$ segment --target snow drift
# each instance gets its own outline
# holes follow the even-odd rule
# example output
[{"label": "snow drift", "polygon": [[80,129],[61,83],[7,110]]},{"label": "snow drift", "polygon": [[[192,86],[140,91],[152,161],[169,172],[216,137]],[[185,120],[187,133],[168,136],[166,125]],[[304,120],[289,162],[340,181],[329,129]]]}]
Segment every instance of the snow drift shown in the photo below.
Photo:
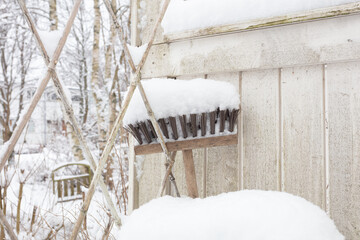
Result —
[{"label": "snow drift", "polygon": [[119,234],[119,239],[130,240],[165,240],[169,239],[178,240],[204,239],[209,240],[232,240],[236,239],[247,240],[343,240],[344,238],[339,232],[331,219],[317,206],[301,198],[287,193],[255,190],[246,190],[238,192],[227,193],[203,199],[175,198],[168,196],[153,200],[134,212],[130,217],[126,218],[122,229]]}]

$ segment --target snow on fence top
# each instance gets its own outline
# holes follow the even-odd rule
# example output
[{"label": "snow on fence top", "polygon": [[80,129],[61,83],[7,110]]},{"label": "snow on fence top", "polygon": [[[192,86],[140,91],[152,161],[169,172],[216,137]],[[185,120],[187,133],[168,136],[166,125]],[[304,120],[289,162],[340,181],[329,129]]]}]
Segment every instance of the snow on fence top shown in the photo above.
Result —
[{"label": "snow on fence top", "polygon": [[174,240],[195,239],[218,240],[231,240],[235,239],[252,240],[344,240],[344,238],[337,229],[333,221],[317,206],[299,197],[287,193],[255,190],[247,190],[238,192],[227,193],[203,199],[173,198],[168,196],[153,200],[134,211],[130,217],[126,218],[118,239],[137,240],[165,240],[170,239]]},{"label": "snow on fence top", "polygon": [[298,12],[339,5],[347,3],[357,2],[358,0],[281,0],[221,0],[172,0],[169,6],[162,22],[162,26],[165,34],[170,33],[188,30],[235,23],[248,20],[278,16]]},{"label": "snow on fence top", "polygon": [[[188,80],[160,79],[143,80],[142,83],[150,104],[157,119],[173,116],[184,115],[214,111],[218,108],[223,109],[238,109],[240,102],[240,98],[238,93],[234,86],[229,83],[206,79],[200,79]],[[123,120],[124,125],[132,124],[149,119],[146,109],[138,89],[136,89]]]}]

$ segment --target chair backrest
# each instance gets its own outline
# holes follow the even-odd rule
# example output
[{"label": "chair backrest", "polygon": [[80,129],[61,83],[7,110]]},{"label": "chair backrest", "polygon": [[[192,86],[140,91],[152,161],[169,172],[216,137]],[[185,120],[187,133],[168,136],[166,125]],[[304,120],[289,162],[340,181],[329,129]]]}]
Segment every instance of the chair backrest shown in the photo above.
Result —
[{"label": "chair backrest", "polygon": [[[58,199],[58,202],[70,201],[82,198],[82,193],[81,186],[88,187],[91,182],[93,174],[89,165],[85,163],[68,163],[59,166],[52,170],[51,176],[53,184],[53,194],[57,195]],[[56,176],[56,172],[60,170],[70,166],[75,166],[82,167],[86,169],[85,173],[81,174],[61,176]]]}]

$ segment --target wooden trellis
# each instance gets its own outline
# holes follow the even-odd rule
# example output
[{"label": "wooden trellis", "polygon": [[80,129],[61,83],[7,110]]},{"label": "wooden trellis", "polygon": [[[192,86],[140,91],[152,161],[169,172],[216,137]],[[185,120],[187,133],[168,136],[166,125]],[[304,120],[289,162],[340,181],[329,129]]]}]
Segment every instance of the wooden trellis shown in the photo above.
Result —
[{"label": "wooden trellis", "polygon": [[[70,106],[70,101],[65,94],[64,89],[57,75],[55,70],[53,69],[52,73],[52,77],[55,88],[58,95],[61,101],[62,106],[65,110],[66,116],[69,120],[79,141],[80,145],[82,149],[85,154],[86,159],[88,160],[93,171],[96,169],[96,164],[94,159],[86,142],[83,137],[83,134],[79,126],[75,117],[74,112],[71,105]],[[40,38],[35,26],[23,0],[18,0],[19,4],[30,28],[32,31],[36,39],[39,46],[45,62],[47,65],[49,62],[49,58],[41,39]],[[109,208],[111,213],[115,220],[115,222],[119,227],[121,224],[121,220],[111,199],[109,193],[105,184],[103,181],[100,181],[100,186],[103,192]],[[36,98],[35,96],[38,91],[37,91],[34,96],[30,104],[31,107],[34,104],[36,107],[37,101],[35,104]],[[63,37],[59,40],[59,45],[64,37],[63,33]],[[18,134],[19,137],[23,129],[19,129],[20,134]],[[67,29],[68,26],[65,27],[64,33]],[[77,10],[74,14],[74,18],[75,18]],[[61,47],[65,44],[65,39]],[[70,32],[71,25],[68,29]],[[30,118],[32,111],[29,115],[29,119]],[[56,49],[53,58],[55,57]],[[39,100],[42,93],[38,93],[40,94]],[[80,6],[81,0],[80,0],[79,4]],[[15,138],[14,141],[18,141]],[[40,87],[43,85],[41,83]],[[29,112],[27,110],[26,114]],[[25,122],[24,126],[27,124]]]},{"label": "wooden trellis", "polygon": [[[93,178],[90,185],[73,230],[70,239],[76,239],[77,236],[87,212],[98,182],[99,183],[106,200],[111,213],[117,225],[121,227],[121,221],[103,180],[101,174],[110,153],[112,149],[118,132],[122,124],[122,120],[137,86],[147,110],[154,131],[160,143],[154,149],[160,150],[165,153],[167,161],[166,165],[167,169],[162,181],[159,191],[159,196],[163,195],[167,180],[170,175],[176,190],[176,183],[172,174],[172,168],[174,164],[175,154],[177,150],[182,150],[184,155],[184,160],[188,158],[189,162],[183,161],[188,165],[187,169],[193,168],[192,154],[191,149],[194,147],[182,148],[175,147],[170,152],[160,127],[155,117],[142,85],[140,72],[150,51],[155,38],[156,32],[163,18],[170,1],[171,0],[164,0],[160,13],[150,37],[150,40],[139,64],[135,66],[124,38],[124,35],[108,0],[103,0],[112,18],[125,53],[126,57],[133,72],[131,76],[131,81],[128,93],[123,103],[123,106],[115,122],[97,166],[84,138],[81,130],[75,118],[72,107],[57,76],[55,69],[57,62],[70,31],[81,2],[81,0],[76,0],[73,7],[72,11],[61,38],[51,60],[48,55],[23,0],[17,0],[30,28],[34,35],[48,68],[45,76],[42,80],[31,101],[29,106],[26,110],[24,116],[20,121],[13,133],[11,138],[6,145],[6,150],[0,161],[0,172],[4,167],[6,162],[10,156],[24,128],[29,120],[34,109],[38,103],[51,77],[65,111],[66,116],[69,120],[84,152],[86,158],[89,162],[94,174]],[[227,136],[223,141],[217,141],[211,144],[211,140],[202,139],[191,146],[199,146],[204,143],[207,147],[212,144],[219,145],[219,143],[225,144],[229,141],[233,142],[235,138]],[[14,233],[2,212],[0,210],[0,219],[12,239],[17,239]],[[195,184],[193,192],[197,191]],[[191,176],[194,177],[194,170]]]},{"label": "wooden trellis", "polygon": [[[122,31],[118,24],[116,26],[127,57],[130,65],[134,71],[131,82],[128,94],[124,102],[124,106],[117,118],[104,150],[100,158],[97,168],[94,160],[89,150],[74,116],[72,106],[70,105],[63,88],[57,76],[55,69],[57,62],[70,31],[81,2],[81,0],[75,1],[72,11],[61,38],[51,60],[50,60],[33,22],[23,0],[17,0],[30,28],[36,39],[43,56],[48,69],[45,76],[42,80],[22,118],[14,131],[10,140],[5,146],[5,154],[2,156],[0,164],[0,171],[3,169],[15,146],[21,134],[30,118],[44,91],[51,77],[52,77],[54,84],[66,114],[78,138],[81,146],[85,153],[86,158],[90,163],[93,170],[96,170],[78,218],[70,239],[76,239],[78,233],[90,204],[96,186],[99,182],[105,196],[112,215],[119,227],[121,225],[121,221],[111,200],[106,187],[101,178],[101,173],[111,151],[117,134],[129,103],[136,87],[138,86],[152,120],[154,116],[148,102],[142,86],[140,82],[140,71],[150,50],[150,48],[154,40],[156,31],[163,17],[170,0],[165,1],[159,18],[156,24],[150,41],[143,57],[136,69],[129,52]],[[166,179],[170,174],[173,163],[170,153],[167,149],[159,127],[155,120],[153,124],[162,144],[161,144],[169,162],[168,166],[169,172],[166,177],[163,185],[165,185]],[[17,238],[2,212],[0,212],[0,219],[12,240]],[[162,187],[161,194],[164,188]]]},{"label": "wooden trellis", "polygon": [[109,154],[112,148],[118,131],[121,125],[127,109],[136,87],[138,87],[151,120],[153,124],[163,150],[167,158],[168,165],[167,168],[167,172],[163,180],[159,193],[161,196],[165,188],[166,181],[170,174],[174,161],[165,144],[164,138],[156,121],[140,80],[141,80],[140,72],[150,51],[152,45],[155,38],[156,31],[160,24],[169,4],[170,0],[166,0],[162,5],[162,8],[151,35],[150,40],[144,53],[144,54],[137,67],[136,68],[129,51],[122,31],[110,4],[107,0],[103,0],[108,10],[112,17],[129,64],[133,70],[133,74],[131,76],[131,80],[127,95],[123,103],[123,106],[116,120],[103,152],[100,158],[99,163],[85,199],[70,239],[76,239],[76,238],[89,207],[92,198],[94,194],[95,188],[101,176],[102,170],[104,167]]},{"label": "wooden trellis", "polygon": [[[41,41],[34,24],[29,14],[26,9],[25,3],[21,0],[18,1],[18,2],[28,23],[31,30],[34,34],[38,42],[39,46],[42,51],[44,58],[48,68],[45,76],[40,83],[30,103],[23,116],[20,120],[18,125],[14,130],[12,136],[5,146],[5,154],[1,157],[0,168],[0,172],[2,171],[7,161],[14,149],[15,145],[24,129],[31,116],[45,89],[51,77],[53,76],[54,82],[55,84],[57,79],[55,71],[55,67],[58,61],[60,54],[68,36],[72,25],[74,21],[81,2],[81,0],[74,1],[75,2],[68,21],[66,25],[61,38],[59,42],[51,60],[51,62]],[[12,229],[6,219],[3,213],[0,210],[0,218],[11,239],[17,239]],[[59,92],[64,93],[63,89],[59,83],[60,88]],[[63,98],[61,102],[65,102]],[[66,101],[67,103],[70,101]]]},{"label": "wooden trellis", "polygon": [[[52,57],[51,62],[35,26],[23,0],[18,0],[19,5],[28,24],[36,39],[48,69],[45,76],[41,81],[27,109],[24,111],[25,113],[14,130],[12,136],[5,146],[5,153],[1,158],[0,167],[0,171],[2,171],[7,161],[14,149],[15,145],[24,129],[31,116],[43,93],[51,77],[52,77],[58,95],[65,110],[66,116],[69,120],[84,152],[86,158],[90,163],[91,167],[95,172],[96,165],[93,157],[83,137],[83,135],[75,118],[72,107],[69,99],[67,99],[64,89],[57,76],[55,69],[59,57],[74,21],[80,5],[81,0],[76,0],[67,23],[65,27],[61,38]],[[121,226],[121,220],[111,199],[105,184],[101,178],[100,185],[111,213],[117,225]],[[16,239],[16,235],[2,212],[0,212],[0,218],[1,222],[5,227],[11,239]]]}]

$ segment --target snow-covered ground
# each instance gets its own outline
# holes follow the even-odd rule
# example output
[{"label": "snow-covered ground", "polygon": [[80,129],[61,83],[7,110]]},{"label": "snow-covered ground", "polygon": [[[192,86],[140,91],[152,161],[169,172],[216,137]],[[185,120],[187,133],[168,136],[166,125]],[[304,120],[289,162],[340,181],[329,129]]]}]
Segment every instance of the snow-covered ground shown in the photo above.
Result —
[{"label": "snow-covered ground", "polygon": [[[70,150],[64,139],[56,139],[62,143],[52,148],[45,148],[39,153],[34,153],[16,154],[13,161],[6,167],[6,175],[3,170],[1,177],[1,186],[9,184],[7,191],[6,201],[7,205],[7,218],[11,225],[15,227],[16,223],[17,208],[19,197],[20,182],[24,182],[23,195],[21,203],[20,228],[19,239],[46,239],[51,235],[50,239],[68,239],[70,235],[82,204],[82,200],[78,200],[65,202],[57,202],[57,197],[53,193],[51,177],[51,172],[57,165],[74,161]],[[87,215],[87,230],[79,232],[79,239],[102,239],[105,229],[109,223],[109,217],[106,202],[99,188],[95,193]],[[112,224],[109,239],[116,239],[118,228]],[[35,221],[30,231],[33,210],[35,206],[37,207]],[[110,192],[113,201],[116,205],[118,199],[115,196],[114,192]],[[26,144],[21,151],[26,153]],[[67,173],[71,174],[72,170]],[[1,193],[4,194],[4,189]]]},{"label": "snow-covered ground", "polygon": [[343,240],[344,238],[339,232],[331,219],[318,207],[302,198],[287,193],[255,190],[246,190],[237,192],[227,193],[203,199],[175,198],[168,196],[153,200],[133,212],[131,216],[126,218],[123,228],[120,232],[119,239],[134,240],[164,240],[168,239],[179,240],[205,239],[210,240],[232,240],[236,239],[247,240]]},{"label": "snow-covered ground", "polygon": [[359,1],[357,0],[284,0],[272,0],[270,5],[268,0],[221,0],[172,0],[169,6],[162,22],[164,33],[169,33],[221,25],[256,19],[284,15],[297,12],[307,11],[315,9],[344,4]]}]

